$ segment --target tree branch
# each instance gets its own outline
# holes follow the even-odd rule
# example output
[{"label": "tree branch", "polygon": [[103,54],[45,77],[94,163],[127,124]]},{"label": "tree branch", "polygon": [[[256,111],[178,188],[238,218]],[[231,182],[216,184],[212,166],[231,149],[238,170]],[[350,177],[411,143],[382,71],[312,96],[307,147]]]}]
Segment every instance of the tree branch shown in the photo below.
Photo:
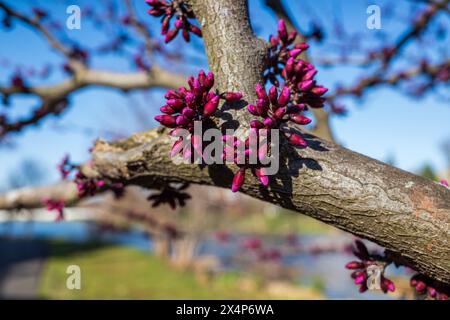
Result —
[{"label": "tree branch", "polygon": [[[248,177],[242,191],[251,196],[313,217],[359,236],[369,239],[400,255],[417,270],[446,283],[450,283],[450,249],[448,245],[450,216],[450,190],[433,182],[356,153],[329,142],[305,134],[311,146],[299,152],[295,150],[285,150],[286,163],[282,164],[279,173],[272,179],[268,190],[261,188],[259,182],[252,177]],[[94,168],[98,174],[129,183],[145,186],[151,186],[159,182],[190,182],[229,188],[236,168],[217,165],[204,168],[197,165],[175,165],[168,156],[172,141],[165,130],[158,129],[145,133],[135,135],[124,141],[111,144],[99,141],[93,150]]]},{"label": "tree branch", "polygon": [[[416,270],[444,283],[450,284],[450,249],[448,242],[450,235],[450,190],[431,181],[351,151],[311,135],[303,135],[310,147],[300,150],[284,146],[280,153],[280,169],[277,175],[272,177],[268,189],[263,188],[253,176],[247,175],[242,191],[251,196],[310,216],[377,243],[399,256]],[[98,140],[93,150],[92,174],[123,182],[148,187],[169,182],[190,182],[229,188],[237,166],[217,165],[203,166],[191,164],[176,165],[168,156],[173,142],[165,129],[159,128],[148,132],[135,135],[126,140],[110,143]],[[247,2],[243,0],[191,0],[194,11],[202,25],[210,67],[216,74],[220,91],[241,91],[248,100],[254,99],[254,85],[260,81],[264,64],[265,47],[252,33],[248,19]],[[244,124],[248,117],[245,109],[232,110],[234,119]]]}]

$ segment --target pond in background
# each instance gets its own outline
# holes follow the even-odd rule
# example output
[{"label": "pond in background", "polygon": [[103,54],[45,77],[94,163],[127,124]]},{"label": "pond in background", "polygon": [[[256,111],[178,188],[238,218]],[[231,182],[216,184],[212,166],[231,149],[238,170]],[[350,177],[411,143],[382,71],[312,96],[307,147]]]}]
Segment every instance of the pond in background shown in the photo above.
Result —
[{"label": "pond in background", "polygon": [[[99,232],[95,224],[91,222],[29,222],[20,222],[13,221],[0,223],[0,237],[16,238],[51,239],[57,239],[75,242],[86,242],[95,241],[132,247],[145,251],[152,251],[152,241],[144,231],[138,229],[116,232]],[[349,276],[349,271],[344,268],[345,264],[352,259],[351,255],[339,252],[333,253],[323,253],[314,255],[308,253],[292,254],[282,257],[281,262],[287,266],[299,269],[301,274],[301,283],[310,284],[314,281],[319,281],[323,287],[324,294],[331,299],[390,299],[387,295],[367,292],[360,295],[356,287],[352,282]],[[232,236],[228,243],[220,243],[213,239],[207,239],[198,245],[197,254],[209,254],[217,256],[222,262],[226,270],[237,270],[238,266],[233,261],[232,257],[242,250],[240,245],[244,235]],[[321,236],[298,236],[299,243],[306,245],[320,242],[336,244],[340,242],[345,243],[351,242],[351,237],[331,235]],[[389,270],[390,274],[401,275],[405,274],[403,270],[394,268]],[[270,243],[274,239],[267,237],[264,242]]]}]

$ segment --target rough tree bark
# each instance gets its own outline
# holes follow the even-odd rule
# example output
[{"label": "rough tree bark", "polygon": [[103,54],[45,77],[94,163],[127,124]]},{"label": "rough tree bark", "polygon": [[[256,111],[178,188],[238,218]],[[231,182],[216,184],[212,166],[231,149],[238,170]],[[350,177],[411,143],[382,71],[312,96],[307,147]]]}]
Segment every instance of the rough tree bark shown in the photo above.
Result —
[{"label": "rough tree bark", "polygon": [[[445,283],[450,284],[450,249],[449,245],[450,199],[450,190],[433,182],[346,149],[311,135],[303,134],[310,146],[306,149],[282,148],[279,173],[272,177],[268,188],[262,188],[254,178],[248,175],[241,191],[249,195],[310,216],[362,237],[378,243],[397,255],[416,270]],[[125,140],[111,143],[98,140],[92,152],[93,160],[92,169],[94,173],[133,184],[149,187],[168,182],[189,182],[229,188],[232,180],[232,173],[236,171],[236,166],[219,165],[205,166],[172,163],[168,156],[172,141],[165,129],[159,128],[148,132],[137,134]],[[254,86],[261,79],[265,50],[263,43],[254,36],[249,23],[246,0],[190,0],[203,28],[205,44],[211,69],[215,72],[219,90],[223,91],[234,90],[241,91],[248,100],[254,99]],[[247,121],[244,109],[232,112],[237,121]]]}]

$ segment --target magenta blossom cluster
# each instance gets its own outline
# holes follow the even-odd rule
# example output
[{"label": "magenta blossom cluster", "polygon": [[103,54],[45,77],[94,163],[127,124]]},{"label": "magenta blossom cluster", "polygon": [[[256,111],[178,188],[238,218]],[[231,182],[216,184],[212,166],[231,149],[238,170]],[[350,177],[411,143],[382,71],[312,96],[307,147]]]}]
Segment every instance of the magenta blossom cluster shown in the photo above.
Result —
[{"label": "magenta blossom cluster", "polygon": [[[184,2],[179,0],[175,1],[155,0],[146,0],[146,3],[152,8],[148,10],[149,14],[155,17],[161,17],[161,34],[165,36],[165,43],[172,41],[178,34],[181,31],[183,37],[186,42],[190,42],[190,33],[202,38],[202,30],[190,22],[189,19],[195,19],[195,16],[190,6]],[[172,29],[170,29],[170,21],[175,16],[176,18],[174,25]]]},{"label": "magenta blossom cluster", "polygon": [[[220,94],[211,91],[214,84],[214,75],[211,71],[207,74],[201,69],[196,79],[192,76],[188,78],[188,88],[182,86],[177,90],[170,90],[165,94],[166,104],[159,109],[163,114],[155,117],[155,120],[159,122],[164,126],[173,129],[170,134],[175,137],[179,129],[184,129],[193,134],[195,121],[205,121],[214,116],[219,106],[220,99],[224,99],[228,102],[239,102],[242,98],[242,94],[237,92],[227,92]],[[181,136],[174,144],[170,153],[171,157],[183,152],[183,140]],[[197,150],[200,144],[197,140],[202,138],[192,135],[191,140],[195,149],[201,154],[201,150]],[[186,158],[190,158],[191,154],[182,154]],[[189,152],[189,148],[185,148],[185,153]]]},{"label": "magenta blossom cluster", "polygon": [[365,245],[362,241],[356,240],[355,243],[355,247],[353,248],[353,252],[361,261],[352,261],[346,264],[346,269],[354,270],[351,274],[352,279],[354,279],[354,283],[359,286],[359,291],[362,293],[368,290],[367,283],[369,276],[368,271],[367,271],[369,267],[375,265],[383,270],[381,274],[380,285],[381,289],[384,293],[391,292],[395,292],[395,286],[393,282],[389,279],[384,276],[384,270],[387,264],[381,256],[377,254],[370,253]]},{"label": "magenta blossom cluster", "polygon": [[305,43],[294,43],[297,37],[296,31],[288,32],[285,24],[283,20],[279,20],[278,25],[278,37],[270,36],[270,47],[269,66],[264,75],[266,81],[269,80],[273,84],[279,86],[278,76],[284,79],[285,85],[291,89],[292,97],[292,101],[298,104],[304,104],[312,108],[318,108],[323,107],[325,100],[322,96],[329,90],[317,84],[314,78],[317,72],[314,66],[300,58],[301,53],[308,49],[309,45]]},{"label": "magenta blossom cluster", "polygon": [[306,107],[304,104],[296,104],[291,102],[291,91],[289,87],[284,86],[279,93],[276,86],[271,87],[268,94],[260,84],[256,84],[256,92],[258,100],[256,105],[248,104],[247,109],[251,114],[263,118],[260,120],[252,120],[250,124],[251,128],[260,129],[273,129],[278,128],[285,136],[290,144],[299,147],[306,147],[307,143],[301,136],[286,129],[287,125],[290,123],[301,125],[308,125],[312,120],[302,114]]},{"label": "magenta blossom cluster", "polygon": [[12,87],[14,87],[22,89],[22,90],[26,90],[27,86],[23,77],[21,73],[19,72],[17,72],[13,74],[10,81]]},{"label": "magenta blossom cluster", "polygon": [[430,299],[443,300],[449,300],[449,291],[448,287],[444,288],[441,284],[436,283],[431,279],[421,274],[417,274],[412,277],[410,281],[410,285],[415,288],[416,293],[419,295],[423,295]]},{"label": "magenta blossom cluster", "polygon": [[[227,160],[232,157],[233,162],[240,168],[235,174],[233,179],[231,188],[232,192],[237,192],[241,188],[245,181],[245,175],[247,170],[251,170],[252,174],[257,178],[264,187],[267,187],[269,183],[269,178],[264,167],[257,164],[250,164],[249,157],[254,152],[258,152],[258,159],[264,158],[267,154],[269,143],[269,141],[260,141],[256,151],[250,147],[250,138],[247,138],[244,143],[236,137],[232,136],[224,136],[223,139],[224,144],[223,159]],[[255,136],[257,139],[259,131],[252,128],[253,132],[255,132]],[[240,149],[243,149],[243,155],[240,154]],[[239,146],[243,144],[243,148]]]},{"label": "magenta blossom cluster", "polygon": [[105,190],[111,190],[116,198],[121,198],[124,193],[124,187],[123,183],[119,182],[112,182],[105,179],[99,178],[91,178],[86,176],[80,171],[78,171],[75,176],[74,182],[76,183],[79,198],[91,197],[96,195],[99,192]]},{"label": "magenta blossom cluster", "polygon": [[62,160],[57,167],[60,174],[63,180],[67,179],[75,171],[74,181],[76,185],[78,192],[78,197],[83,198],[96,195],[99,192],[105,190],[111,190],[114,194],[116,198],[120,198],[124,192],[124,187],[123,183],[117,182],[113,182],[103,178],[93,178],[85,176],[80,170],[80,166],[72,163],[69,156],[65,155]]},{"label": "magenta blossom cluster", "polygon": [[441,185],[446,187],[449,188],[449,182],[447,180],[443,179],[440,181],[440,183]]},{"label": "magenta blossom cluster", "polygon": [[45,205],[47,210],[51,211],[55,210],[57,213],[57,215],[55,221],[59,221],[64,220],[64,211],[65,203],[63,199],[57,200],[49,198],[47,198],[43,200],[43,204]]}]

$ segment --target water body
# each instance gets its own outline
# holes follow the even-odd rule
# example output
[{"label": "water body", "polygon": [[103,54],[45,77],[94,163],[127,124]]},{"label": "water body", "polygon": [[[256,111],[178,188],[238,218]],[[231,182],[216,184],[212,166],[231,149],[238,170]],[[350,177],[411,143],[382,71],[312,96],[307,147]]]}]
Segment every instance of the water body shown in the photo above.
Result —
[{"label": "water body", "polygon": [[[56,239],[82,243],[85,242],[98,241],[110,244],[129,246],[143,251],[152,252],[152,241],[144,231],[136,229],[118,232],[99,232],[94,223],[82,221],[76,222],[17,222],[13,221],[0,223],[0,239],[29,239],[52,240]],[[358,293],[357,287],[352,282],[349,276],[349,271],[344,268],[345,264],[353,258],[349,254],[337,252],[314,255],[308,253],[292,254],[282,257],[281,263],[292,268],[298,268],[301,275],[299,281],[303,284],[311,285],[315,281],[319,281],[326,296],[332,299],[390,299],[387,295],[367,292],[363,294]],[[227,243],[220,243],[213,239],[207,239],[200,244],[197,249],[197,254],[212,254],[218,257],[226,270],[238,270],[239,266],[232,261],[237,252],[242,252],[240,245],[244,235],[233,236]],[[299,242],[304,245],[320,242],[336,243],[340,241],[347,243],[352,239],[340,236],[298,236]],[[397,275],[404,274],[401,270],[393,270],[389,272]],[[271,240],[275,243],[277,239],[267,238],[264,242],[270,244]]]}]

